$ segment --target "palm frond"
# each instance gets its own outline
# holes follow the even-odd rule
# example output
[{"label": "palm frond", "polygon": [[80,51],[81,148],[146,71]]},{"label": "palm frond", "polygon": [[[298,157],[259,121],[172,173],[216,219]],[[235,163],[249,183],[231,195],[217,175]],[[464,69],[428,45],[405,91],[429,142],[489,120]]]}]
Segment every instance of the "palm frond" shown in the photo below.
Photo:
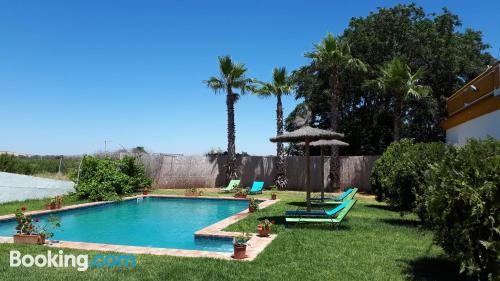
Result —
[{"label": "palm frond", "polygon": [[227,56],[220,56],[218,57],[220,73],[221,73],[221,76],[226,77],[230,77],[234,66],[232,60],[230,56],[226,55]]},{"label": "palm frond", "polygon": [[260,96],[281,95],[286,95],[290,93],[293,89],[294,85],[294,81],[292,81],[291,77],[287,73],[286,67],[275,67],[273,70],[273,79],[270,83],[259,81],[257,82],[262,86],[259,88],[257,88],[255,93]]},{"label": "palm frond", "polygon": [[392,60],[381,66],[379,66],[379,76],[375,79],[365,83],[372,86],[376,85],[379,89],[388,94],[401,96],[404,98],[412,98],[417,99],[422,98],[429,94],[431,90],[428,86],[420,85],[420,79],[424,76],[424,71],[420,68],[413,75],[410,68],[401,58],[396,56]]},{"label": "palm frond", "polygon": [[344,39],[334,37],[332,33],[328,32],[326,36],[320,43],[314,44],[314,50],[311,52],[305,53],[305,57],[311,58],[313,61],[313,66],[319,69],[325,70],[327,72],[331,72],[335,69],[342,69],[346,68],[351,69],[358,69],[363,71],[367,71],[367,66],[361,60],[357,59],[352,56],[350,46],[348,41]]},{"label": "palm frond", "polygon": [[280,85],[284,85],[286,82],[287,76],[287,72],[285,67],[277,67],[273,69],[273,80],[274,84]]},{"label": "palm frond", "polygon": [[244,79],[244,75],[247,70],[244,64],[236,63],[232,65],[232,68],[230,74],[230,79],[234,80],[243,79]]},{"label": "palm frond", "polygon": [[225,83],[218,78],[214,76],[213,76],[206,80],[202,82],[207,85],[208,88],[212,89],[216,93],[224,89],[225,89]]},{"label": "palm frond", "polygon": [[414,86],[408,89],[406,97],[408,98],[421,99],[427,97],[431,92],[431,88],[427,86],[417,85]]},{"label": "palm frond", "polygon": [[239,102],[240,96],[241,95],[237,93],[233,93],[233,101],[235,104],[238,100]]},{"label": "palm frond", "polygon": [[247,70],[244,64],[238,63],[233,62],[230,56],[226,55],[226,56],[218,56],[219,68],[220,73],[219,77],[213,76],[207,80],[203,81],[207,86],[216,92],[220,91],[229,87],[236,89],[240,89],[242,94],[246,92],[253,91],[255,90],[255,85],[254,79],[250,79],[245,77],[245,73]]},{"label": "palm frond", "polygon": [[368,66],[362,61],[358,59],[352,57],[347,60],[347,66],[348,64],[349,68],[359,70],[364,72],[368,71]]},{"label": "palm frond", "polygon": [[241,77],[237,80],[233,80],[232,87],[235,88],[240,89],[242,95],[248,92],[252,92],[255,91],[256,87],[253,82],[253,79],[247,78],[241,78]]}]

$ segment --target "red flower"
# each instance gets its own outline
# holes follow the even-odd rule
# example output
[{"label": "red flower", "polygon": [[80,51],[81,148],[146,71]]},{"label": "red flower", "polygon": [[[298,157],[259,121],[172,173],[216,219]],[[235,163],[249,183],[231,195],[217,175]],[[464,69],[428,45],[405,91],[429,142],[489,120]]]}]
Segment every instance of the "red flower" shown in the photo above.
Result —
[{"label": "red flower", "polygon": [[21,209],[22,211],[26,211],[26,207],[22,207]]},{"label": "red flower", "polygon": [[273,224],[276,224],[276,221],[274,219],[270,222]]},{"label": "red flower", "polygon": [[35,218],[34,220],[35,222],[39,222],[40,221],[39,218]]}]

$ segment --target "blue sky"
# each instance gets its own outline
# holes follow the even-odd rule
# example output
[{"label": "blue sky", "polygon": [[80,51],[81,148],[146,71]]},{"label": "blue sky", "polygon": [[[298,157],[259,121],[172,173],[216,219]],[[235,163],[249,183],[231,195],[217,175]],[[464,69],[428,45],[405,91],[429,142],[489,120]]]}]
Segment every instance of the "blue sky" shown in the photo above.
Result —
[{"label": "blue sky", "polygon": [[[215,95],[200,82],[217,73],[217,56],[227,54],[248,67],[249,76],[264,80],[270,79],[273,66],[285,66],[291,70],[308,62],[301,54],[307,51],[329,31],[338,34],[342,32],[351,17],[365,16],[380,6],[390,7],[403,1],[146,1],[54,1],[0,1],[0,149],[35,154],[70,154],[89,153],[104,149],[104,140],[111,140],[111,149],[141,145],[154,152],[191,154],[203,154],[213,147],[226,148],[226,116],[224,95]],[[267,140],[275,134],[275,100],[246,95],[236,104],[237,151],[245,151],[255,155],[275,154],[275,146]],[[464,26],[484,31],[484,41],[492,45],[491,53],[498,58],[500,43],[498,14],[500,1],[416,1],[429,12],[439,12],[443,6],[447,6],[462,19]],[[286,116],[297,103],[291,96],[284,100]]]}]

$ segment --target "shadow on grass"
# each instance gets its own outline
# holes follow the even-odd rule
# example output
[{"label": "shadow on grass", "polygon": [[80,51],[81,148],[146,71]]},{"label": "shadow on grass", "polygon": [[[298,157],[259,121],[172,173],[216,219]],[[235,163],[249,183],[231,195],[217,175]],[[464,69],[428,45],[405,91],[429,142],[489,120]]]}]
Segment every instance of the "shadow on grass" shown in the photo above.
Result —
[{"label": "shadow on grass", "polygon": [[344,224],[338,225],[333,226],[331,223],[290,223],[286,225],[288,229],[313,229],[317,230],[334,231],[347,231],[352,230],[350,226]]},{"label": "shadow on grass", "polygon": [[378,209],[382,210],[391,211],[398,211],[396,210],[390,206],[388,205],[369,204],[368,204],[366,205],[365,206],[365,207]]},{"label": "shadow on grass", "polygon": [[408,264],[404,272],[408,276],[407,280],[412,281],[467,281],[471,280],[464,275],[459,275],[459,269],[458,265],[450,260],[444,256],[440,256],[436,257],[422,257],[409,261],[404,261]]},{"label": "shadow on grass", "polygon": [[274,221],[274,225],[280,225],[284,226],[289,229],[300,228],[308,229],[306,228],[315,229],[322,229],[331,231],[333,230],[337,230],[341,231],[345,230],[349,230],[351,229],[348,225],[342,224],[333,226],[332,223],[287,223],[285,220],[285,216],[263,216],[258,218],[259,222],[261,220],[267,219],[272,222]]},{"label": "shadow on grass", "polygon": [[289,202],[286,204],[290,206],[301,207],[306,208],[307,206],[306,202],[305,201],[303,202]]},{"label": "shadow on grass", "polygon": [[[316,204],[312,204],[312,209],[317,209],[315,210],[322,209],[332,209],[341,204],[319,204],[319,202],[314,203]],[[305,202],[289,202],[286,204],[290,206],[289,210],[290,209],[291,211],[294,207],[296,208],[298,207],[305,210],[306,206],[307,208],[307,203]]]},{"label": "shadow on grass", "polygon": [[422,225],[421,222],[415,220],[401,219],[382,219],[381,221],[387,224],[394,225],[394,226],[411,227],[419,227]]}]

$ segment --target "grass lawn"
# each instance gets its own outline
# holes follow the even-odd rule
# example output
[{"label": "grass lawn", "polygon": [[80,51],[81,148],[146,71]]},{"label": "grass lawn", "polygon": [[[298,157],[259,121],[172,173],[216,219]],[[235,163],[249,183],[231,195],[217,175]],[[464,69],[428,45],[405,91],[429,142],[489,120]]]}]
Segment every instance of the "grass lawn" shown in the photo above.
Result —
[{"label": "grass lawn", "polygon": [[[48,247],[5,244],[0,244],[0,280],[17,280],[28,278],[39,280],[302,280],[460,280],[457,266],[445,258],[442,251],[438,246],[432,245],[432,235],[429,231],[421,229],[415,217],[411,216],[401,217],[399,213],[388,210],[386,205],[377,202],[369,197],[361,197],[348,216],[348,220],[335,230],[329,225],[304,225],[285,227],[283,214],[285,210],[295,210],[304,203],[304,193],[296,192],[279,192],[280,202],[256,213],[229,227],[228,230],[254,232],[259,219],[268,218],[277,220],[272,232],[278,233],[278,237],[252,262],[229,261],[201,258],[185,258],[165,256],[137,255],[137,267],[133,269],[90,269],[85,272],[79,272],[74,268],[9,268],[9,250],[15,249],[30,255],[46,253]],[[0,205],[0,214],[9,213],[18,206],[9,203]],[[78,250],[63,249],[65,253],[82,254],[87,253],[91,256],[98,253]],[[32,211],[35,206],[43,206],[43,203],[32,200],[26,203]],[[182,191],[161,190],[154,193],[182,194]],[[204,195],[219,195],[207,190]],[[267,191],[263,196],[268,197]]]},{"label": "grass lawn", "polygon": [[[51,197],[46,199],[36,199],[10,202],[6,203],[0,203],[0,215],[13,214],[17,208],[26,207],[28,211],[39,210],[44,210],[46,206],[50,201]],[[88,200],[84,200],[80,199],[75,196],[65,196],[63,205],[71,205],[85,203],[90,201]]]}]

